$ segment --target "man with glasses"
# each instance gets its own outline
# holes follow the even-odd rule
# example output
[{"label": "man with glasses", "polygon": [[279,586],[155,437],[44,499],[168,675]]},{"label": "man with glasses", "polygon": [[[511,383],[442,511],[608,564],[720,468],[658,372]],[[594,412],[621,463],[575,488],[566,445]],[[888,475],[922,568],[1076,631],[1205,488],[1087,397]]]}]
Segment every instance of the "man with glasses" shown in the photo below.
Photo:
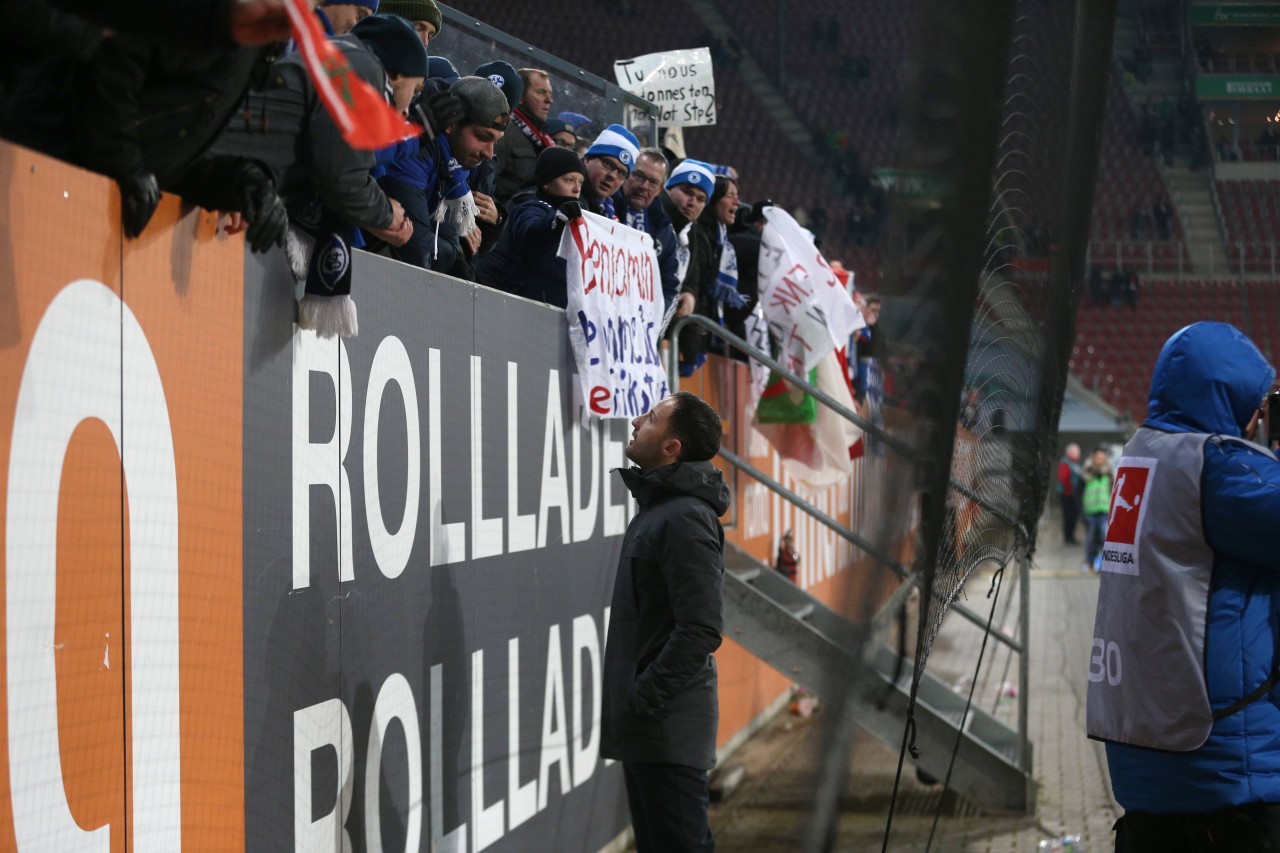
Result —
[{"label": "man with glasses", "polygon": [[1280,464],[1271,451],[1253,442],[1259,431],[1260,405],[1273,386],[1275,371],[1247,336],[1228,324],[1201,321],[1178,331],[1164,345],[1154,368],[1147,417],[1118,460],[1102,559],[1094,637],[1088,654],[1087,735],[1104,742],[1114,797],[1126,812],[1116,825],[1116,851],[1255,851],[1280,849],[1280,534]]},{"label": "man with glasses", "polygon": [[668,162],[659,148],[648,147],[640,150],[631,173],[613,197],[613,204],[620,221],[632,228],[648,233],[653,239],[666,306],[670,307],[680,290],[676,256],[677,238],[669,217],[661,204],[655,203],[667,178]]},{"label": "man with glasses", "polygon": [[586,208],[592,212],[610,219],[618,220],[613,197],[630,175],[639,155],[639,142],[631,132],[621,125],[613,123],[598,136],[587,151],[583,159],[587,172],[587,181],[582,194]]}]

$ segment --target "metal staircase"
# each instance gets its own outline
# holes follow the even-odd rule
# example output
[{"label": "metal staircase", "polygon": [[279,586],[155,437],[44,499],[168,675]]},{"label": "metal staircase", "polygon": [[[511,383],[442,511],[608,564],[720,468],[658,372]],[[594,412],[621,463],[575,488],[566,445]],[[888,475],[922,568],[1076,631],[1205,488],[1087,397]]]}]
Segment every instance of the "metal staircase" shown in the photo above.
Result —
[{"label": "metal staircase", "polygon": [[[763,661],[821,697],[842,693],[853,675],[862,672],[854,713],[857,724],[895,750],[901,745],[912,676],[912,661],[901,661],[894,650],[866,635],[872,628],[856,626],[794,584],[731,543],[727,543],[724,607],[726,634]],[[1032,763],[1031,744],[1023,744],[1020,734],[981,709],[970,707],[951,776],[950,789],[987,812],[1030,813],[1035,804],[1035,783],[1029,774]],[[915,712],[919,770],[939,780],[947,775],[958,727],[964,717],[965,698],[926,671],[920,685]],[[870,648],[870,660],[860,660],[857,650]]]},{"label": "metal staircase", "polygon": [[[904,581],[865,625],[850,621],[732,543],[727,541],[724,607],[726,635],[781,673],[825,699],[837,699],[845,708],[845,717],[895,749],[901,745],[909,716],[914,719],[918,769],[940,781],[950,774],[949,789],[986,812],[1032,814],[1036,808],[1031,742],[1026,738],[1026,646],[996,630],[986,636],[1020,654],[1018,731],[975,706],[966,709],[967,699],[926,671],[919,679],[913,714],[909,714],[914,665],[878,640],[877,634],[917,586],[915,577],[893,557],[723,446],[720,457],[858,547]],[[687,325],[702,325],[754,360],[766,365],[902,457],[927,466],[914,448],[863,419],[770,357],[705,317],[690,315],[673,323],[673,338]],[[1018,526],[1005,510],[951,477],[950,488],[1009,525]],[[957,601],[947,601],[947,610],[985,629],[987,621]],[[680,383],[672,349],[669,386],[675,392]],[[1017,566],[1025,596],[1028,562],[1024,553]],[[1027,636],[1025,621],[1028,608],[1024,599],[1021,636]]]}]

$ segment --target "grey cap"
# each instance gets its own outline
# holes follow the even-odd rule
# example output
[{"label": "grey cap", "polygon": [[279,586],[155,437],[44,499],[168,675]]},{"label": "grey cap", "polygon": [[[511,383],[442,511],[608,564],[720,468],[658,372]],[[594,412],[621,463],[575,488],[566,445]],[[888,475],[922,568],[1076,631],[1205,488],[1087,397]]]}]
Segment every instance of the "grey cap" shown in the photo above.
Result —
[{"label": "grey cap", "polygon": [[450,91],[462,104],[465,122],[495,129],[505,131],[510,121],[509,107],[503,91],[487,78],[475,76],[467,76],[461,78],[450,87]]}]

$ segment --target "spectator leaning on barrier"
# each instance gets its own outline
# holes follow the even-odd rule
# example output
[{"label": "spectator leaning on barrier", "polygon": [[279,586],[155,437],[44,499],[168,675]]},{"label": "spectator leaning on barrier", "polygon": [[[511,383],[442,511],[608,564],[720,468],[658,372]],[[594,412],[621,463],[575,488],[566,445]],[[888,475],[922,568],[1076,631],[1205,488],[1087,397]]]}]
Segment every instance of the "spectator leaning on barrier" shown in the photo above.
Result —
[{"label": "spectator leaning on barrier", "polygon": [[[288,249],[294,275],[306,281],[306,293],[299,308],[299,324],[323,335],[354,334],[356,327],[354,305],[350,300],[350,251],[361,228],[394,245],[405,242],[413,231],[399,204],[387,198],[369,173],[376,161],[373,153],[350,148],[312,88],[301,55],[294,53],[276,62],[264,89],[250,94],[241,113],[214,144],[216,153],[257,155],[267,159],[289,212],[291,227]],[[392,17],[369,17],[350,34],[333,39],[357,75],[377,91],[393,93],[401,110],[426,72],[426,53],[408,21]]]},{"label": "spectator leaning on barrier", "polygon": [[[713,192],[692,232],[691,242],[697,245],[694,255],[703,259],[699,269],[690,268],[689,275],[697,277],[694,283],[696,295],[695,312],[721,322],[723,305],[739,308],[745,307],[745,301],[738,290],[738,273],[736,251],[728,238],[728,227],[733,224],[737,212],[739,197],[735,179],[722,175],[716,177]],[[706,360],[706,352],[711,342],[711,332],[704,328],[691,326],[682,331],[679,343],[681,376],[691,376]],[[687,275],[686,286],[691,283]]]},{"label": "spectator leaning on barrier", "polygon": [[645,148],[640,150],[631,173],[613,197],[615,211],[624,224],[648,234],[653,238],[665,303],[669,307],[679,294],[680,282],[677,272],[677,237],[664,208],[657,199],[667,178],[668,165],[665,157],[658,148]]},{"label": "spectator leaning on barrier", "polygon": [[692,238],[692,232],[705,207],[709,193],[714,190],[715,178],[708,165],[699,161],[686,159],[675,167],[665,185],[665,191],[659,198],[677,236],[677,275],[681,283],[681,287],[676,317],[682,317],[692,313],[696,304],[698,272],[705,262],[701,254],[695,255],[699,248]]},{"label": "spectator leaning on barrier", "polygon": [[573,151],[553,146],[539,154],[534,173],[535,187],[521,192],[512,199],[509,219],[494,249],[481,257],[477,265],[477,275],[480,283],[517,295],[563,308],[567,305],[566,261],[557,255],[563,229],[569,222],[581,217],[580,196],[586,177],[586,169]]},{"label": "spectator leaning on barrier", "polygon": [[1119,461],[1110,528],[1104,552],[1088,678],[1087,733],[1104,742],[1113,794],[1126,813],[1116,824],[1116,851],[1275,851],[1280,840],[1280,699],[1277,689],[1280,658],[1280,467],[1272,451],[1254,442],[1275,371],[1247,336],[1225,323],[1198,322],[1179,331],[1165,343],[1153,370],[1147,419],[1128,442]]},{"label": "spectator leaning on barrier", "polygon": [[[415,155],[398,157],[389,164],[379,182],[388,195],[401,203],[414,228],[413,237],[403,245],[392,249],[393,256],[404,262],[464,278],[475,278],[457,240],[476,229],[477,206],[468,181],[470,171],[492,157],[495,143],[502,138],[509,121],[508,107],[501,90],[488,79],[468,75],[447,90],[461,105],[460,117],[431,139],[423,139]],[[427,98],[419,97],[414,112],[427,130],[436,122],[432,112],[439,96],[433,95]],[[444,222],[452,227],[444,231]]]},{"label": "spectator leaning on barrier", "polygon": [[518,72],[525,84],[519,105],[512,113],[512,132],[506,135],[494,150],[498,170],[495,189],[497,202],[504,205],[517,192],[529,186],[537,158],[542,151],[555,145],[548,132],[548,117],[553,98],[551,81],[547,71],[522,67]]},{"label": "spectator leaning on barrier", "polygon": [[719,518],[728,509],[730,493],[719,470],[710,461],[719,450],[723,429],[721,418],[710,405],[686,391],[660,401],[650,412],[632,421],[633,435],[625,453],[634,466],[618,471],[640,509],[628,524],[615,579],[601,681],[600,756],[621,760],[638,853],[711,852],[715,844],[707,820],[707,772],[715,765],[718,718],[717,671],[713,653],[722,643],[723,531]]},{"label": "spectator leaning on barrier", "polygon": [[[497,161],[491,158],[484,161],[472,170],[468,179],[477,205],[476,221],[479,228],[464,239],[463,248],[468,256],[473,259],[481,253],[492,249],[500,233],[506,217],[505,207],[496,201]],[[502,91],[510,111],[518,107],[523,92],[523,81],[514,67],[504,61],[499,60],[479,65],[473,75],[489,80]]]},{"label": "spectator leaning on barrier", "polygon": [[396,15],[410,22],[421,39],[424,46],[428,48],[430,39],[436,37],[443,27],[442,14],[434,0],[380,0],[378,7],[379,14]]},{"label": "spectator leaning on barrier", "polygon": [[376,13],[379,7],[379,0],[349,0],[349,2],[320,2],[314,10],[326,32],[330,36],[347,34],[365,18]]},{"label": "spectator leaning on barrier", "polygon": [[587,181],[583,194],[584,206],[592,212],[610,219],[618,219],[612,196],[620,189],[624,180],[630,175],[639,153],[639,143],[635,136],[622,125],[613,124],[600,133],[589,148],[583,158],[587,173]]}]

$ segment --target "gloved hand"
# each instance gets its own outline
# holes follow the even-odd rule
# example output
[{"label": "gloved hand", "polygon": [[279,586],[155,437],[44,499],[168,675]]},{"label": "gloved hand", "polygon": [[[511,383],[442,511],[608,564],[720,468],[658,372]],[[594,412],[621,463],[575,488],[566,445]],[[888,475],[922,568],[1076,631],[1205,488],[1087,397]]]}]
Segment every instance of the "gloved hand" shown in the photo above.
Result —
[{"label": "gloved hand", "polygon": [[238,184],[243,218],[250,223],[246,236],[246,241],[254,253],[264,253],[273,246],[284,247],[288,221],[286,209],[271,180],[261,167],[254,163],[248,163],[240,169]]},{"label": "gloved hand", "polygon": [[122,226],[127,239],[135,239],[143,232],[159,203],[161,194],[155,174],[145,173],[117,180],[122,196]]},{"label": "gloved hand", "polygon": [[560,221],[566,223],[571,222],[582,217],[581,204],[577,201],[568,201],[560,204],[556,217]]},{"label": "gloved hand", "polygon": [[714,298],[728,306],[737,309],[745,307],[747,303],[746,298],[734,287],[722,281],[717,280],[714,285],[713,290],[713,294]]},{"label": "gloved hand", "polygon": [[448,91],[444,90],[428,95],[424,93],[416,98],[411,107],[411,115],[423,126],[427,136],[432,139],[444,132],[445,129],[462,121],[465,117],[465,112],[461,101]]}]

